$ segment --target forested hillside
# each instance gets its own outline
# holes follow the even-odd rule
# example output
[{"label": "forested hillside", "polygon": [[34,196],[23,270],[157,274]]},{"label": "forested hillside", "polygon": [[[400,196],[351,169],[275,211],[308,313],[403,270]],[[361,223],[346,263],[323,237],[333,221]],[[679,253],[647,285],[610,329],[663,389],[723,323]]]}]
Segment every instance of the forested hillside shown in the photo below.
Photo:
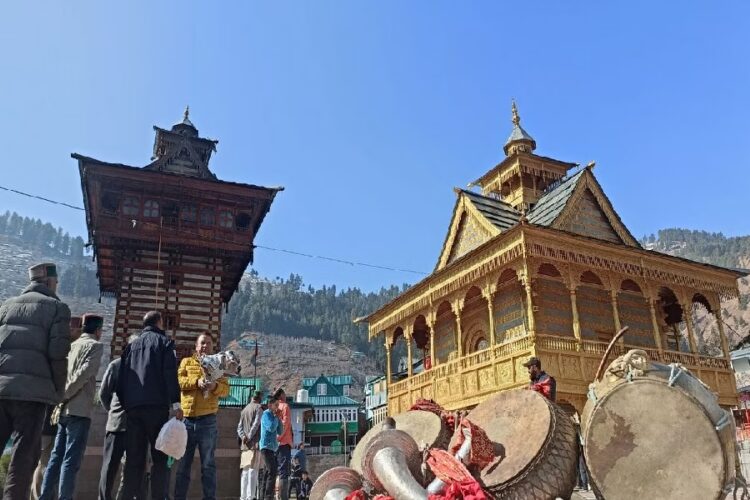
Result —
[{"label": "forested hillside", "polygon": [[641,241],[642,245],[646,248],[675,255],[682,257],[725,267],[735,268],[739,267],[750,268],[750,236],[732,237],[726,237],[721,233],[712,233],[705,231],[700,231],[674,228],[659,230],[657,234],[644,237]]}]

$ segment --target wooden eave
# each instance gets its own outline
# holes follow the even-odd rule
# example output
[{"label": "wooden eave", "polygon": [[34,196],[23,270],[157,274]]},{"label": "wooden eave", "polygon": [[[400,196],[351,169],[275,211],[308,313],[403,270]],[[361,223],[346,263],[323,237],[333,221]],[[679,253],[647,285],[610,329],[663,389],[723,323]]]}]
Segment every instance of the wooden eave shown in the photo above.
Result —
[{"label": "wooden eave", "polygon": [[[537,259],[569,263],[573,262],[596,271],[609,271],[602,266],[608,261],[626,264],[634,272],[621,274],[668,286],[682,280],[697,291],[716,291],[720,297],[733,297],[739,295],[737,279],[744,276],[743,272],[698,262],[645,249],[605,241],[550,227],[524,223],[519,224],[495,237],[443,268],[438,270],[371,314],[358,320],[369,324],[369,338],[373,339],[385,330],[413,318],[417,314],[425,314],[435,303],[461,290],[482,277],[502,270],[503,266],[524,254]],[[536,255],[534,249],[537,244],[547,248],[566,247],[571,250],[563,251],[556,255]],[[515,251],[516,246],[522,247],[520,252]]]},{"label": "wooden eave", "polygon": [[493,181],[499,174],[517,160],[521,161],[527,159],[536,162],[540,162],[550,166],[559,167],[563,174],[568,170],[576,166],[576,163],[566,162],[552,158],[537,155],[530,153],[518,152],[506,157],[498,164],[472,183],[474,185],[485,185]]}]

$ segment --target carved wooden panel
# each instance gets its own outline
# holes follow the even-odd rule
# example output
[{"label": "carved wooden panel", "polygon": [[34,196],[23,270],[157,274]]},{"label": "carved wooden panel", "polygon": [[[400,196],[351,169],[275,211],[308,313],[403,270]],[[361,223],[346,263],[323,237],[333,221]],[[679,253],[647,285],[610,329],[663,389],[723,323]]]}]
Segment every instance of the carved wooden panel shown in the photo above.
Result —
[{"label": "carved wooden panel", "polygon": [[604,240],[616,243],[622,243],[621,238],[617,234],[596,199],[589,189],[586,189],[582,195],[575,201],[575,205],[572,208],[572,214],[570,218],[561,228],[571,232]]},{"label": "carved wooden panel", "polygon": [[630,327],[624,336],[625,344],[632,345],[650,347],[655,346],[652,322],[651,321],[650,310],[645,298],[640,294],[620,291],[617,296],[618,298],[618,309],[621,325]]},{"label": "carved wooden panel", "polygon": [[[615,330],[613,312],[610,294],[607,290],[584,285],[577,288],[577,305],[581,327],[581,335],[583,339],[602,340],[606,340],[607,335],[611,338],[614,334]],[[603,334],[605,338],[600,338]]]},{"label": "carved wooden panel", "polygon": [[512,384],[514,382],[513,373],[513,368],[512,361],[504,361],[496,365],[496,372],[498,384],[500,387]]},{"label": "carved wooden panel", "polygon": [[533,287],[536,294],[532,300],[537,309],[534,316],[536,321],[536,330],[540,333],[561,336],[573,336],[573,326],[570,293],[563,282],[545,278],[538,278],[535,282]]},{"label": "carved wooden panel", "polygon": [[488,240],[491,236],[485,229],[481,227],[474,217],[464,212],[453,244],[448,262],[452,262],[458,258],[473,250]]},{"label": "carved wooden panel", "polygon": [[522,298],[524,292],[519,284],[515,280],[499,287],[494,297],[493,306],[496,340],[497,343],[505,342],[525,333],[525,317],[524,319],[525,310]]},{"label": "carved wooden panel", "polygon": [[462,374],[463,384],[463,392],[467,395],[471,395],[477,392],[478,387],[477,378],[477,374],[476,370],[471,372]]},{"label": "carved wooden panel", "polygon": [[488,390],[496,386],[495,377],[495,372],[492,366],[491,366],[480,369],[478,374],[479,378],[479,389],[483,391]]},{"label": "carved wooden panel", "polygon": [[561,355],[561,364],[560,369],[561,377],[566,379],[581,380],[583,379],[580,368],[579,359],[577,356],[573,356]]}]

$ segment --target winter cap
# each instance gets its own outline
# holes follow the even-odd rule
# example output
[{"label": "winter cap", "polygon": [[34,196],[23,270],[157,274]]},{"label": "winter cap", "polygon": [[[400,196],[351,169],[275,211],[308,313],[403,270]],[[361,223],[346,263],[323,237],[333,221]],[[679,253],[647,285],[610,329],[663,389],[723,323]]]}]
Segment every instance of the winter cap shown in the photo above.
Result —
[{"label": "winter cap", "polygon": [[28,268],[29,278],[31,281],[40,280],[51,277],[57,277],[57,269],[55,263],[41,263],[35,265]]}]

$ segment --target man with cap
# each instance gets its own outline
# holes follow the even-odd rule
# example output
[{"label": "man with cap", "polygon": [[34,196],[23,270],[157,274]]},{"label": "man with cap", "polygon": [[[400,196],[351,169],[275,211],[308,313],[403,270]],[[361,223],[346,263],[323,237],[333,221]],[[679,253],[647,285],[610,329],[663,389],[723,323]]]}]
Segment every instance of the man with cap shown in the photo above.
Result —
[{"label": "man with cap", "polygon": [[522,365],[528,369],[530,380],[529,389],[538,392],[552,402],[556,402],[556,383],[555,379],[542,370],[542,364],[538,357],[532,357]]},{"label": "man with cap", "polygon": [[55,295],[58,282],[56,264],[44,263],[29,268],[30,283],[19,296],[8,299],[0,307],[0,443],[5,444],[12,435],[13,439],[11,457],[4,487],[4,499],[27,500],[34,470],[40,456],[40,438],[47,406],[57,404],[62,398],[65,388],[67,364],[66,358],[70,349],[70,309]]},{"label": "man with cap", "polygon": [[82,319],[82,332],[79,338],[72,343],[67,363],[67,379],[63,401],[58,407],[60,417],[54,447],[43,479],[40,500],[53,500],[56,492],[60,500],[73,500],[76,477],[85,451],[90,426],[96,388],[96,378],[101,362],[104,346],[99,342],[103,326],[103,317],[93,314],[85,314]]},{"label": "man with cap", "polygon": [[260,459],[258,448],[260,437],[261,418],[264,411],[260,403],[261,399],[261,391],[256,391],[253,395],[251,400],[241,412],[237,430],[237,434],[240,441],[241,449],[240,463],[241,475],[240,500],[251,500],[259,498],[257,494],[258,484],[258,471]]}]

